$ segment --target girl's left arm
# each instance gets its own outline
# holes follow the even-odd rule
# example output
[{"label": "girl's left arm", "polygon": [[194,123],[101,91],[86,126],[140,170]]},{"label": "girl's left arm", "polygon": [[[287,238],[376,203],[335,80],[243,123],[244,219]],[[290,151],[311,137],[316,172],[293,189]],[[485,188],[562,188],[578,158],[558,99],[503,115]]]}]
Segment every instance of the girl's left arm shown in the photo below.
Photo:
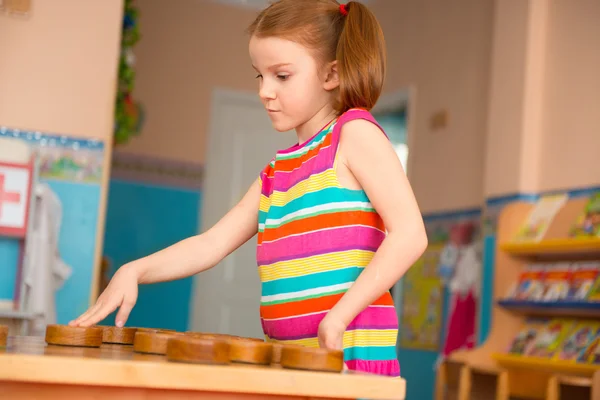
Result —
[{"label": "girl's left arm", "polygon": [[390,142],[375,124],[360,118],[347,122],[342,128],[340,146],[343,150],[343,161],[363,188],[374,207],[383,220],[388,233],[369,265],[363,271],[352,286],[332,309],[322,323],[326,324],[331,323],[345,329],[356,316],[360,312],[390,289],[422,254],[427,246],[427,237],[422,217],[410,184],[399,160]]}]

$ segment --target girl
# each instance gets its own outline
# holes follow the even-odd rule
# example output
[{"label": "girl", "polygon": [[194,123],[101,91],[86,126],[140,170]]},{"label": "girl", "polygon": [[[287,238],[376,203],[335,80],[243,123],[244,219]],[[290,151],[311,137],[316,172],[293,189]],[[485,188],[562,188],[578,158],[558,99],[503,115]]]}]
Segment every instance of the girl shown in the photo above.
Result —
[{"label": "girl", "polygon": [[281,132],[296,129],[298,144],[277,152],[241,201],[208,231],[121,267],[95,305],[70,324],[84,326],[95,324],[117,308],[116,325],[123,326],[137,298],[137,285],[182,278],[211,268],[257,233],[257,264],[262,283],[261,322],[267,340],[287,341],[308,346],[342,349],[348,369],[392,376],[400,375],[396,352],[398,328],[397,316],[389,290],[424,251],[427,241],[420,212],[398,157],[377,123],[369,112],[379,97],[384,80],[385,54],[383,35],[376,19],[365,6],[357,2],[340,5],[334,0],[279,0],[262,11],[250,27],[249,53],[259,84],[259,94],[275,129]]}]

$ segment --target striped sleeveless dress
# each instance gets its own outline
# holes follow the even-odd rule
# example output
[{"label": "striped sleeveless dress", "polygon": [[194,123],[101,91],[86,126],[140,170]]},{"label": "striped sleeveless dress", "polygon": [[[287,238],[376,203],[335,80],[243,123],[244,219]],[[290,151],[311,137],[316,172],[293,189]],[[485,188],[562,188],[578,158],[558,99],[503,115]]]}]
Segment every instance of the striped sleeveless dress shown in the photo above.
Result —
[{"label": "striped sleeveless dress", "polygon": [[[369,263],[386,235],[383,221],[374,209],[364,191],[343,188],[338,181],[335,172],[336,156],[342,124],[359,117],[377,124],[370,112],[353,108],[331,122],[306,142],[278,152],[260,175],[261,193],[258,227],[257,262],[262,286],[260,313],[263,330],[267,341],[279,341],[318,348],[318,327],[321,320],[343,295]],[[387,292],[357,316],[348,326],[343,338],[344,356],[347,367],[352,370],[397,377],[401,374],[396,351],[398,329],[397,316],[391,294]]]}]

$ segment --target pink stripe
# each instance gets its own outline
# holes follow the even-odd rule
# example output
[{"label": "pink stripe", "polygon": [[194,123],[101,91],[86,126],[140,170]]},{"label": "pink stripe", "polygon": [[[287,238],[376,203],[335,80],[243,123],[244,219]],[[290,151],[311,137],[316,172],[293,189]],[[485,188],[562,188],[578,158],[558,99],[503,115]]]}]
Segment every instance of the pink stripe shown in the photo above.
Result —
[{"label": "pink stripe", "polygon": [[349,360],[345,362],[349,370],[374,374],[388,376],[396,377],[400,376],[400,366],[398,361],[396,360],[370,361],[372,360]]},{"label": "pink stripe", "polygon": [[321,149],[318,154],[303,163],[299,168],[292,171],[275,171],[275,178],[274,190],[285,192],[298,183],[308,178],[312,175],[321,173],[329,168],[331,168],[333,164],[333,156],[332,158],[333,148],[330,146]]},{"label": "pink stripe", "polygon": [[[265,334],[276,340],[291,340],[317,336],[318,326],[328,311],[315,314],[275,320],[263,320],[262,323]],[[348,326],[346,330],[367,329],[398,329],[398,324],[396,311],[394,307],[375,307],[369,306],[356,317]]]},{"label": "pink stripe", "polygon": [[262,321],[264,332],[270,337],[277,340],[291,340],[286,338],[312,335],[316,336],[319,324],[326,314],[326,311],[321,313],[315,314],[276,320],[264,320]]},{"label": "pink stripe", "polygon": [[273,181],[273,177],[267,177],[264,173],[262,178],[262,183],[261,194],[262,194],[268,197],[272,194]]},{"label": "pink stripe", "polygon": [[285,256],[288,259],[292,259],[299,258],[306,254],[323,254],[332,252],[339,248],[363,248],[368,247],[377,248],[385,238],[385,233],[375,228],[363,226],[351,226],[308,233],[302,235],[289,237],[270,243],[262,243],[257,260],[259,265],[265,265],[269,260],[280,259]]}]

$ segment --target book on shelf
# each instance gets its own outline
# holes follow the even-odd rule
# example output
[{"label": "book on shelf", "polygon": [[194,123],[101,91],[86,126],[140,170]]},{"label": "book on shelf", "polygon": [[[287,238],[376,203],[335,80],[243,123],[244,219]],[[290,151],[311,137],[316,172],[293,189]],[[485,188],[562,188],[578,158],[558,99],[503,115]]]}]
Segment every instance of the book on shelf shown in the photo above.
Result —
[{"label": "book on shelf", "polygon": [[573,321],[566,319],[552,319],[547,322],[537,334],[535,338],[526,350],[525,355],[534,357],[551,358],[559,351],[563,342],[573,327]]},{"label": "book on shelf", "polygon": [[574,238],[584,238],[595,237],[600,238],[600,192],[596,192],[591,196],[584,209],[578,217],[574,224],[572,226],[569,232],[569,237]]},{"label": "book on shelf", "polygon": [[532,263],[525,266],[518,279],[511,287],[505,299],[509,300],[539,302],[600,302],[600,261],[575,261],[573,262],[560,262]]},{"label": "book on shelf", "polygon": [[546,233],[548,228],[556,215],[566,203],[568,199],[568,194],[553,194],[543,196],[538,200],[517,232],[517,233],[512,241],[520,243],[525,242],[538,242],[543,238]]},{"label": "book on shelf", "polygon": [[537,318],[526,320],[522,327],[512,340],[508,349],[508,354],[545,359],[552,361],[556,361],[589,364],[600,364],[600,321],[587,319],[565,318]]}]

